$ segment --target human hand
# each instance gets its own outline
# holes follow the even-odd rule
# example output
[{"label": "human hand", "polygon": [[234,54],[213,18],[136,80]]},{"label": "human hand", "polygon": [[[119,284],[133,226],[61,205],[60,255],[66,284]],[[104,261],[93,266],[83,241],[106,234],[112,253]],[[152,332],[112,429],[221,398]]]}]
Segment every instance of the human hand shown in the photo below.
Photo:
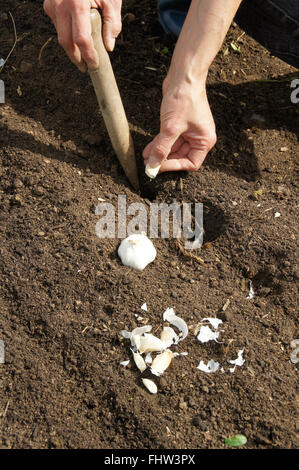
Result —
[{"label": "human hand", "polygon": [[101,8],[103,15],[103,38],[106,49],[111,52],[114,49],[115,39],[121,31],[121,10],[122,0],[44,0],[44,10],[53,22],[57,31],[59,44],[63,47],[72,62],[78,67],[81,72],[85,72],[87,68],[94,70],[99,67],[98,58],[91,36],[90,11],[91,8]]},{"label": "human hand", "polygon": [[206,93],[205,85],[196,83],[191,84],[185,83],[181,85],[172,85],[171,79],[166,78],[163,85],[163,98],[161,106],[160,119],[161,121],[160,132],[147,146],[143,151],[144,163],[154,167],[161,165],[159,172],[188,170],[195,171],[199,169],[209,151],[216,144],[216,136],[215,125],[208,101]]}]

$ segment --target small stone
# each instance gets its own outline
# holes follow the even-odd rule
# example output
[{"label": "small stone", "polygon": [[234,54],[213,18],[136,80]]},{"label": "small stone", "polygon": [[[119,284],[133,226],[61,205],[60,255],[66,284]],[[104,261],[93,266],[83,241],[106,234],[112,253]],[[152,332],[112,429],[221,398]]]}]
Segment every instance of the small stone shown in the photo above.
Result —
[{"label": "small stone", "polygon": [[280,152],[287,152],[288,151],[288,147],[281,147],[280,150]]},{"label": "small stone", "polygon": [[218,313],[218,318],[219,318],[224,321],[229,321],[233,316],[232,312],[228,310],[224,310],[226,311],[222,311]]},{"label": "small stone", "polygon": [[192,424],[195,426],[199,426],[201,422],[200,418],[197,414],[196,416],[194,416],[192,420]]},{"label": "small stone", "polygon": [[186,411],[188,406],[186,402],[182,401],[180,401],[179,406],[180,409]]},{"label": "small stone", "polygon": [[23,205],[23,200],[21,196],[22,195],[16,194],[14,198],[16,202],[17,202],[21,205]]},{"label": "small stone", "polygon": [[128,22],[129,24],[135,21],[136,20],[136,16],[132,13],[127,13],[125,16],[125,18]]},{"label": "small stone", "polygon": [[33,189],[33,193],[37,196],[41,196],[43,195],[45,191],[43,187],[42,186],[38,186]]},{"label": "small stone", "polygon": [[98,145],[101,143],[102,139],[102,137],[97,135],[88,134],[84,134],[86,135],[83,135],[83,139],[87,144],[91,146]]},{"label": "small stone", "polygon": [[16,179],[14,182],[14,186],[15,188],[19,188],[23,187],[23,183],[20,179]]},{"label": "small stone", "polygon": [[40,230],[37,234],[37,235],[43,237],[41,236],[45,236],[45,232],[41,231]]},{"label": "small stone", "polygon": [[205,422],[200,422],[198,426],[201,430],[202,431],[204,432],[207,431],[207,423]]}]

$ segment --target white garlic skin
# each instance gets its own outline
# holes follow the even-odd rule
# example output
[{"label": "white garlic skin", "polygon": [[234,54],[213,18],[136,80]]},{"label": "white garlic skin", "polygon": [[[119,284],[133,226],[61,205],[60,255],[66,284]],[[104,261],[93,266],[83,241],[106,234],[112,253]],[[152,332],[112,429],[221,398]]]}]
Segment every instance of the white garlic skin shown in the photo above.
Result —
[{"label": "white garlic skin", "polygon": [[148,163],[145,168],[145,172],[148,177],[152,179],[156,178],[156,177],[159,172],[161,165],[159,165],[155,167],[153,167]]},{"label": "white garlic skin", "polygon": [[125,266],[129,266],[133,268],[141,271],[150,263],[155,260],[156,254],[156,250],[152,242],[146,235],[142,234],[133,234],[128,237],[122,241],[118,249],[118,254],[122,262]]}]

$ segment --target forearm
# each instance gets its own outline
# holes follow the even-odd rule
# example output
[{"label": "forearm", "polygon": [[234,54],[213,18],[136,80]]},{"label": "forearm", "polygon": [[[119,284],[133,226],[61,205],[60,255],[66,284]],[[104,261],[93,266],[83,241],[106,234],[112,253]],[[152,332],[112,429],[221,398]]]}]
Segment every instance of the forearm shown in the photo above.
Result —
[{"label": "forearm", "polygon": [[242,0],[193,0],[175,48],[172,59],[168,77],[173,82],[179,83],[183,81],[190,84],[199,81],[205,82],[209,68],[220,48],[231,23]]}]

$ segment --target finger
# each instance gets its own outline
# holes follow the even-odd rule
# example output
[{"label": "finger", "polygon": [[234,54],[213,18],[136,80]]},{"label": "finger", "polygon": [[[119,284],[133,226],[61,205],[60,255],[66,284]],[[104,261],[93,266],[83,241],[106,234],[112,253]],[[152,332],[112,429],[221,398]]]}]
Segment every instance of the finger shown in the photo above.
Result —
[{"label": "finger", "polygon": [[73,40],[79,49],[81,54],[81,60],[80,64],[82,68],[87,66],[90,70],[96,70],[99,66],[99,62],[98,55],[95,49],[92,38],[91,33],[90,13],[89,9],[84,8],[80,7],[72,11],[72,30]]},{"label": "finger", "polygon": [[150,152],[149,159],[149,163],[152,168],[156,167],[162,164],[163,161],[166,160],[171,151],[172,148],[179,138],[181,133],[175,127],[169,128],[171,127],[166,127],[154,138],[153,145]]},{"label": "finger", "polygon": [[[168,157],[169,159],[172,154],[174,154],[176,159],[180,157],[175,153],[178,151],[185,141],[183,137],[179,137],[172,147],[169,155]],[[152,148],[155,143],[153,139],[147,146],[146,146],[143,152],[144,164],[145,165],[147,164],[151,153]]]},{"label": "finger", "polygon": [[70,15],[66,12],[60,12],[56,17],[56,21],[57,25],[56,26],[58,37],[58,41],[65,51],[69,57],[72,62],[82,71],[84,71],[86,67],[82,63],[81,54],[79,50],[74,43],[73,39],[72,30],[72,20]]},{"label": "finger", "polygon": [[115,40],[121,31],[122,27],[121,14],[121,4],[115,6],[109,2],[104,4],[102,8],[103,14],[103,22],[104,20],[103,29],[103,38],[105,46],[108,51],[113,51],[115,44]]},{"label": "finger", "polygon": [[170,158],[163,162],[160,168],[160,173],[170,171],[197,171],[202,164],[207,154],[208,153],[198,150],[194,149],[189,152],[188,156],[183,157],[179,158]]}]

